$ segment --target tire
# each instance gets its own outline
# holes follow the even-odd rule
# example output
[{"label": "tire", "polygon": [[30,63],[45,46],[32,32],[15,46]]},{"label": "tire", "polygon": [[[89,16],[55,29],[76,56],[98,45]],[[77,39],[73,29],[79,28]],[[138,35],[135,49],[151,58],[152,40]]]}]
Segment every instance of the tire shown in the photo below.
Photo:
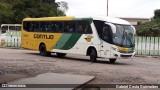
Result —
[{"label": "tire", "polygon": [[110,63],[115,63],[116,59],[109,59],[110,61]]},{"label": "tire", "polygon": [[97,60],[97,53],[95,49],[93,48],[91,48],[90,54],[90,58],[91,62],[96,62]]},{"label": "tire", "polygon": [[56,53],[58,57],[65,57],[66,55],[66,53]]},{"label": "tire", "polygon": [[46,51],[46,47],[45,44],[41,44],[39,48],[40,55],[45,56],[51,56],[51,52]]}]

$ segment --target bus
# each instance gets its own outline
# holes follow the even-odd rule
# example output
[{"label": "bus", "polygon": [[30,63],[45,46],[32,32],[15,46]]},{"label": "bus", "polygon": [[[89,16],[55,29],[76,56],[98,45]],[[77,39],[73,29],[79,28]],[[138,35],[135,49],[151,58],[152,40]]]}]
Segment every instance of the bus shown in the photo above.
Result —
[{"label": "bus", "polygon": [[1,33],[2,35],[6,34],[7,30],[8,32],[11,31],[21,31],[21,24],[2,24],[1,27]]},{"label": "bus", "polygon": [[40,55],[47,56],[51,55],[51,53],[55,53],[59,57],[64,57],[67,53],[83,55],[90,56],[90,60],[93,62],[97,62],[97,58],[104,58],[109,59],[110,62],[113,63],[115,62],[117,58],[126,58],[133,57],[135,54],[135,35],[136,31],[134,27],[128,22],[124,20],[116,18],[110,17],[71,17],[67,16],[65,17],[54,17],[32,18],[27,18],[23,19],[22,24],[21,39],[22,45],[21,43],[22,48],[30,49],[32,50],[36,50],[40,52]]},{"label": "bus", "polygon": [[[20,24],[2,24],[0,28],[0,46],[5,46],[6,41],[10,38],[6,36],[8,35],[5,33],[10,32],[10,36],[13,37],[12,33],[16,31],[17,32],[19,32],[20,34],[21,28],[22,25]],[[13,31],[13,32],[12,32],[12,31]]]}]

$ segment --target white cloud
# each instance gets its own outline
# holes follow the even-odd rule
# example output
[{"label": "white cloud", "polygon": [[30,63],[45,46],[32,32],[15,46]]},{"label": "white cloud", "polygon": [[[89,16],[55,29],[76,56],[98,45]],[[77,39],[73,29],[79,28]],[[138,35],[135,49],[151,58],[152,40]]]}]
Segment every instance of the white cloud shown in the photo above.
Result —
[{"label": "white cloud", "polygon": [[[109,0],[109,16],[118,17],[140,17],[149,18],[153,16],[153,11],[156,9],[160,9],[160,0]],[[67,15],[70,16],[106,16],[107,8],[107,0],[55,0],[58,1],[64,1],[68,2],[69,8],[68,12],[67,10]]]}]

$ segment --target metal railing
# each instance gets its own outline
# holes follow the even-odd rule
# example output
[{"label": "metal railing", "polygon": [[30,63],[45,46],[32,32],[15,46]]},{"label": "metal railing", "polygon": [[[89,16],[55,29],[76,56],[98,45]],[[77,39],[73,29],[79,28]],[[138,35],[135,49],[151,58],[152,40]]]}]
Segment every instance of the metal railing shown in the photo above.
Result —
[{"label": "metal railing", "polygon": [[0,32],[0,47],[19,47],[20,49],[21,43],[21,32],[19,31],[7,31],[5,35],[4,33],[3,36]]},{"label": "metal railing", "polygon": [[160,56],[160,37],[145,37],[140,36],[136,37],[136,38],[135,42],[136,41],[135,45],[136,43],[136,52],[137,50],[136,54],[139,55],[145,55],[149,56],[147,55],[152,56]]}]

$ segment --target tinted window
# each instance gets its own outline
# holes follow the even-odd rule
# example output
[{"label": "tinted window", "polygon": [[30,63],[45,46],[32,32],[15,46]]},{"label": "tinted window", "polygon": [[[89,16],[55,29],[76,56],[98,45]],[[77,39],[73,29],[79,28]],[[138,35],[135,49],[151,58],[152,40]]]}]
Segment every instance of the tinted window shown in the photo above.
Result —
[{"label": "tinted window", "polygon": [[8,26],[2,26],[1,31],[2,29],[2,35],[4,32],[5,34],[8,29]]},{"label": "tinted window", "polygon": [[98,33],[99,37],[103,40],[109,43],[112,43],[112,39],[111,34],[112,36],[111,32],[112,34],[111,27],[108,25],[104,24],[104,21],[102,21],[94,20],[94,24]]},{"label": "tinted window", "polygon": [[16,30],[15,26],[9,26],[9,30]]},{"label": "tinted window", "polygon": [[92,32],[89,21],[63,21],[65,22],[61,21],[47,22],[43,21],[39,22],[34,21],[36,22],[24,22],[23,24],[24,30],[34,32],[32,31],[37,32],[59,32],[64,33],[62,32],[67,33],[77,33],[75,32],[79,33],[83,33],[88,34],[92,33]]},{"label": "tinted window", "polygon": [[83,21],[82,21],[78,21],[77,24],[77,33],[84,33],[84,28],[85,30],[84,23]]},{"label": "tinted window", "polygon": [[104,24],[104,21],[101,21],[95,20],[93,21],[97,31],[100,38],[102,38],[102,32]]},{"label": "tinted window", "polygon": [[63,32],[63,22],[52,22],[51,25],[51,31],[54,32]]},{"label": "tinted window", "polygon": [[89,21],[78,21],[77,24],[77,33],[91,34],[92,32],[92,31]]},{"label": "tinted window", "polygon": [[23,25],[24,30],[29,31],[30,31],[31,23],[32,22],[24,22]]},{"label": "tinted window", "polygon": [[64,32],[68,33],[72,33],[76,31],[76,21],[65,21],[64,24]]},{"label": "tinted window", "polygon": [[92,32],[91,27],[89,21],[84,21],[84,33],[87,34],[91,34]]},{"label": "tinted window", "polygon": [[111,31],[110,33],[111,29],[109,25],[104,25],[102,33],[102,40],[107,41],[105,42],[111,43],[112,38],[111,37]]},{"label": "tinted window", "polygon": [[43,32],[51,32],[51,22],[40,22],[40,30],[38,31]]},{"label": "tinted window", "polygon": [[17,26],[15,27],[16,31],[20,31],[21,30],[21,26]]},{"label": "tinted window", "polygon": [[36,31],[34,32],[39,31],[39,22],[32,22],[33,27],[32,25],[32,31]]}]

